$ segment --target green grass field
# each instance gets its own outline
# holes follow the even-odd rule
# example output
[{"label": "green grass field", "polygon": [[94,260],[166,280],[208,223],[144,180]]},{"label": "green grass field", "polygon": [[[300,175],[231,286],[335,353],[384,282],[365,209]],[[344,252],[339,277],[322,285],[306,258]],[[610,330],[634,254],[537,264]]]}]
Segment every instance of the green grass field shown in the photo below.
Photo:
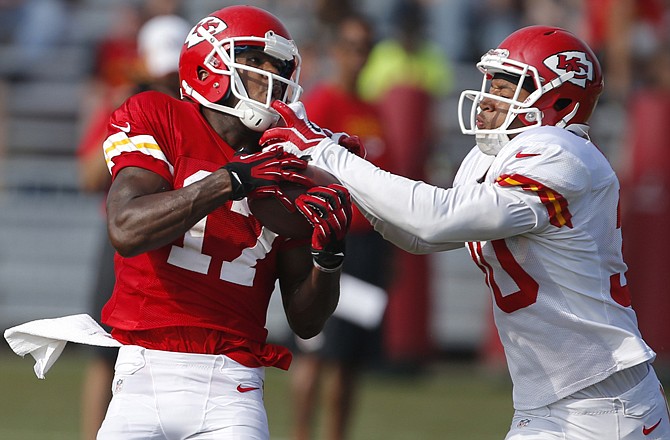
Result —
[{"label": "green grass field", "polygon": [[[511,417],[511,389],[507,379],[489,377],[472,364],[442,362],[432,366],[420,375],[402,376],[369,372],[363,377],[350,440],[419,440],[442,439],[497,440],[503,439]],[[6,347],[0,350],[0,440],[78,440],[79,402],[82,374],[86,359],[84,354],[69,346],[44,380],[38,380],[32,371],[33,361],[30,357],[23,359],[15,355]],[[289,373],[268,368],[266,382],[266,401],[273,440],[289,439],[291,409],[288,388]]]}]

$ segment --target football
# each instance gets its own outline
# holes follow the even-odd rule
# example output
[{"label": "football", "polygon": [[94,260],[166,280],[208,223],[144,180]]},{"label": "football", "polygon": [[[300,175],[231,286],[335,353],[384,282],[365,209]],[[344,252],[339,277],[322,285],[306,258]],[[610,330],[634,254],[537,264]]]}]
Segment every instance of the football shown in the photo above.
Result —
[{"label": "football", "polygon": [[[290,212],[283,206],[281,202],[274,197],[267,197],[258,199],[249,199],[249,207],[253,215],[266,227],[279,235],[296,239],[307,239],[311,237],[313,229],[311,224],[307,220],[299,211]],[[325,186],[335,183],[341,183],[334,176],[326,171],[312,165],[308,165],[302,173],[314,181],[315,186]],[[299,195],[304,194],[309,187],[287,182],[280,184],[283,193],[293,202]]]}]

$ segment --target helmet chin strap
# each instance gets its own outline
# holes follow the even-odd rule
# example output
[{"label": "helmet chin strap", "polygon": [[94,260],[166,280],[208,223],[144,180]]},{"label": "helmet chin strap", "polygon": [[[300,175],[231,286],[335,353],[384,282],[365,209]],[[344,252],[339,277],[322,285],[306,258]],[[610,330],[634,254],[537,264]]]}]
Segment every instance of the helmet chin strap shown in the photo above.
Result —
[{"label": "helmet chin strap", "polygon": [[[498,152],[511,140],[507,134],[497,133],[494,134],[488,133],[486,134],[476,134],[476,142],[478,147],[484,154],[497,156]],[[579,108],[579,103],[576,103],[573,109],[559,121],[554,125],[560,128],[565,128],[577,112]],[[533,115],[535,113],[529,113],[529,115]]]},{"label": "helmet chin strap", "polygon": [[510,141],[510,139],[507,134],[497,133],[493,134],[489,133],[487,134],[476,134],[476,143],[479,149],[485,154],[494,156],[498,154],[501,149]]},{"label": "helmet chin strap", "polygon": [[558,122],[557,121],[556,126],[561,128],[565,128],[575,115],[579,109],[580,105],[579,103],[576,103],[572,111],[565,116]]},{"label": "helmet chin strap", "polygon": [[245,101],[239,101],[235,108],[237,110],[241,112],[241,116],[238,116],[244,125],[253,131],[262,132],[276,124],[279,119],[279,114],[272,109],[268,109],[261,105]]},{"label": "helmet chin strap", "polygon": [[245,126],[250,129],[257,132],[262,132],[274,125],[279,119],[279,115],[272,109],[267,109],[262,105],[251,102],[243,101],[239,101],[235,108],[213,103],[209,101],[196,91],[184,80],[182,82],[182,88],[185,93],[190,96],[202,105],[216,111],[238,117]]}]

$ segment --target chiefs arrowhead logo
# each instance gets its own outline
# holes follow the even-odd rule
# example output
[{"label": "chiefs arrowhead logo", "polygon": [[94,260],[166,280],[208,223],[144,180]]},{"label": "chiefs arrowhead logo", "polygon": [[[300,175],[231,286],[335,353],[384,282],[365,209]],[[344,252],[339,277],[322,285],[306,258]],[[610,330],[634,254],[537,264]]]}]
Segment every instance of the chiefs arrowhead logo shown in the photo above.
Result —
[{"label": "chiefs arrowhead logo", "polygon": [[567,81],[581,87],[585,88],[588,82],[593,80],[594,71],[593,64],[588,58],[585,52],[578,51],[569,51],[556,54],[549,57],[544,60],[545,65],[559,76],[573,71],[574,76]]},{"label": "chiefs arrowhead logo", "polygon": [[[201,28],[208,32],[212,36],[217,34],[227,29],[228,25],[218,18],[209,16],[211,17],[205,17],[192,28],[186,40],[186,44],[188,48],[200,43],[209,37],[199,32]],[[214,40],[212,44],[217,43]]]}]

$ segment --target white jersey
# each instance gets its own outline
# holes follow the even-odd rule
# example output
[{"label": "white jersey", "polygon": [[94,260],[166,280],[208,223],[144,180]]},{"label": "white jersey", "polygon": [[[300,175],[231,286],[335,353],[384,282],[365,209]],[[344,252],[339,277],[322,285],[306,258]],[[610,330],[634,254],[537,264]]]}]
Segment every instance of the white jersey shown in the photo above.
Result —
[{"label": "white jersey", "polygon": [[518,135],[495,156],[484,155],[475,147],[464,160],[456,176],[453,188],[444,189],[392,175],[376,168],[342,149],[324,142],[311,152],[315,164],[334,174],[350,191],[354,200],[379,231],[388,239],[407,250],[415,252],[431,252],[455,248],[465,242],[474,261],[483,272],[495,303],[494,316],[505,351],[514,388],[513,397],[515,409],[532,409],[549,404],[602,380],[616,372],[654,358],[655,354],[641,338],[626,284],[618,210],[619,186],[615,173],[601,152],[589,141],[566,130],[554,127],[540,127]]}]

